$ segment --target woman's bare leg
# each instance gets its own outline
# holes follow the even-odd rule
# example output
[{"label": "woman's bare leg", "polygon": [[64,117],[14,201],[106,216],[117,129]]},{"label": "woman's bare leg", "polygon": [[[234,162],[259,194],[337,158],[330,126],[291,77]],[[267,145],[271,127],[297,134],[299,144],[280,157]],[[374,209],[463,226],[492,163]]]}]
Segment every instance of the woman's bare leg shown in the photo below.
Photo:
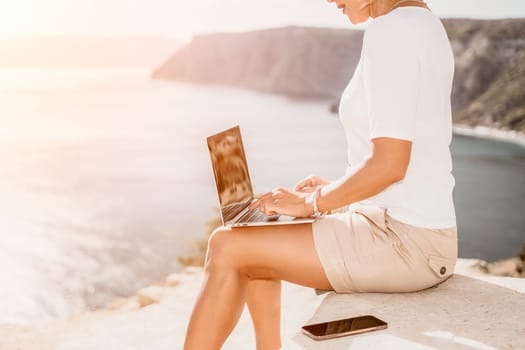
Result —
[{"label": "woman's bare leg", "polygon": [[254,326],[256,338],[257,350],[274,349],[279,349],[281,346],[281,324],[280,320],[281,304],[281,280],[277,279],[252,279],[248,281],[247,292],[247,303]]},{"label": "woman's bare leg", "polygon": [[233,229],[221,228],[217,230],[210,236],[205,269],[205,278],[194,307],[187,330],[184,350],[205,350],[220,349],[235,326],[246,302],[247,286],[250,279],[278,279],[313,288],[330,289],[330,284],[321,265],[314,246],[311,224],[300,224],[296,225],[272,226]]}]

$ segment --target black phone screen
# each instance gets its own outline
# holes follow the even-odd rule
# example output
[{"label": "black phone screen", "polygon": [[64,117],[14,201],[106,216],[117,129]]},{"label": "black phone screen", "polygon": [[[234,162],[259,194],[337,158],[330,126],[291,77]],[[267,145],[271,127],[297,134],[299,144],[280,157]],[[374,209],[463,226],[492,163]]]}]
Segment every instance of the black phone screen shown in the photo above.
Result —
[{"label": "black phone screen", "polygon": [[318,337],[326,336],[343,333],[359,333],[359,331],[367,329],[374,329],[386,327],[387,323],[371,315],[365,315],[367,316],[362,316],[325,322],[321,323],[303,326],[302,328],[314,335]]}]

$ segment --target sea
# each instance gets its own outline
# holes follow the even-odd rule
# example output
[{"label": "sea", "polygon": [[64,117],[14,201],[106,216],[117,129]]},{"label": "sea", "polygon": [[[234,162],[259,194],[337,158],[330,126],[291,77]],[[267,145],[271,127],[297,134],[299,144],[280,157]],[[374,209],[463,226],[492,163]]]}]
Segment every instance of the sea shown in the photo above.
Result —
[{"label": "sea", "polygon": [[[53,319],[63,319],[82,311],[103,307],[116,298],[132,295],[143,286],[160,281],[168,274],[183,269],[176,257],[198,254],[197,241],[207,238],[209,222],[216,218],[217,198],[205,136],[236,125],[241,128],[255,193],[262,193],[280,186],[290,187],[311,173],[334,180],[346,170],[346,145],[340,121],[328,109],[333,101],[324,99],[306,100],[224,86],[175,81],[152,80],[148,69],[27,68],[23,69],[0,69],[0,311],[0,324],[25,324]],[[451,146],[456,182],[454,197],[458,219],[460,257],[494,260],[515,256],[525,243],[525,148],[515,143],[455,135]]]}]

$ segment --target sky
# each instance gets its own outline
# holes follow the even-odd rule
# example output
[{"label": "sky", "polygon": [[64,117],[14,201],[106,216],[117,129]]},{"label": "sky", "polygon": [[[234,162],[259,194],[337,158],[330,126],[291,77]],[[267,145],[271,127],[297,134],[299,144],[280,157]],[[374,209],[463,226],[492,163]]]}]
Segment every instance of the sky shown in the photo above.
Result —
[{"label": "sky", "polygon": [[[0,0],[0,38],[11,37],[40,35],[86,35],[90,36],[139,35],[153,35],[164,36],[187,40],[196,34],[223,31],[239,31],[289,25],[304,25],[330,27],[365,28],[366,24],[356,26],[351,23],[333,3],[329,3],[325,0]],[[426,0],[429,7],[441,17],[493,18],[516,17],[525,17],[525,0]]]}]

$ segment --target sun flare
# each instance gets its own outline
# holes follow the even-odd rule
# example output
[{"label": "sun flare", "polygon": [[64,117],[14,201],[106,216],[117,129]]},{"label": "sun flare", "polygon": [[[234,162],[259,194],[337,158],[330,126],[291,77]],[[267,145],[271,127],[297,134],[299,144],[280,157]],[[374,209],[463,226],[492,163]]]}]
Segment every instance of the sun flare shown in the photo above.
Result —
[{"label": "sun flare", "polygon": [[23,0],[0,0],[0,36],[7,36],[18,35],[24,32],[30,32],[32,27],[36,25],[37,16],[34,14],[39,10],[40,6],[36,6],[31,1]]}]

